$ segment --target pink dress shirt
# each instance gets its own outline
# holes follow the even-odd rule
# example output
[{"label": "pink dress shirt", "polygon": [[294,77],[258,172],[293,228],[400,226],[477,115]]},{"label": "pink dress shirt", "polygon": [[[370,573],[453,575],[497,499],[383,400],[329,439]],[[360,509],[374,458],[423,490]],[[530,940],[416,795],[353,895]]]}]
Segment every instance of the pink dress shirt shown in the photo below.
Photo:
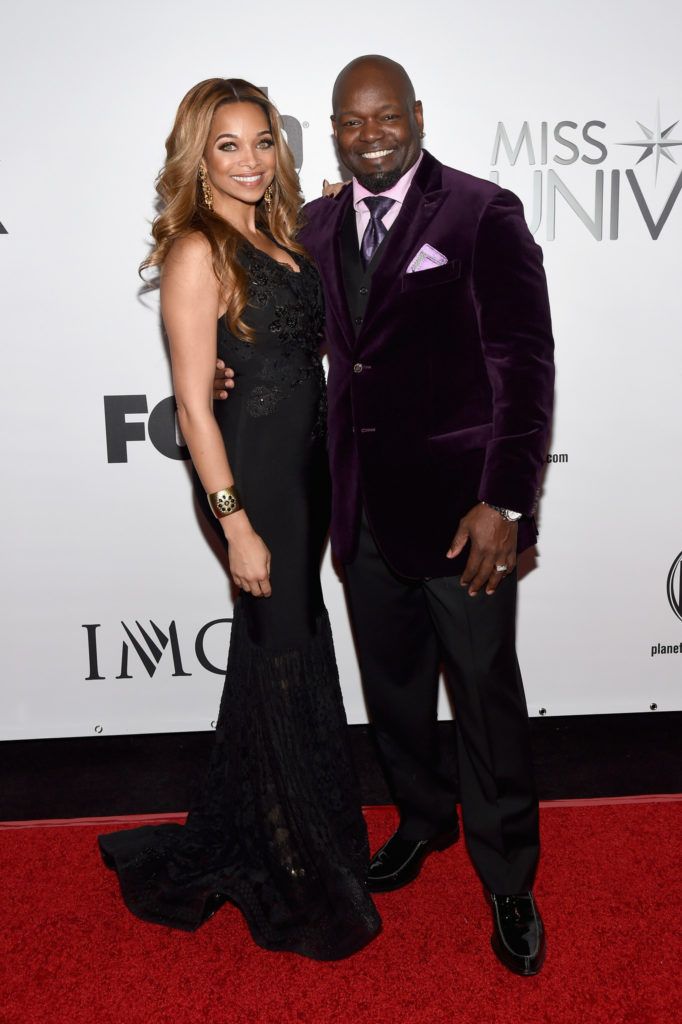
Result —
[{"label": "pink dress shirt", "polygon": [[[392,188],[378,194],[395,200],[394,204],[382,219],[384,226],[389,229],[399,214],[406,195],[422,159],[423,153],[415,163],[399,180]],[[360,245],[366,228],[370,220],[369,211],[364,202],[365,197],[370,197],[374,195],[362,186],[354,177],[352,182],[353,194],[353,203],[356,215],[356,224],[358,236],[358,244]]]}]

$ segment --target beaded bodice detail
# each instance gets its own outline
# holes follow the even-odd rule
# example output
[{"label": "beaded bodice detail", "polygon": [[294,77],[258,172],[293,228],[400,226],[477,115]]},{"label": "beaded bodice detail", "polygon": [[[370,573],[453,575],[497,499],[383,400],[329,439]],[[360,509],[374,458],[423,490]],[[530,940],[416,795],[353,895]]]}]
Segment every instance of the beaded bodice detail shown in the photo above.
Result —
[{"label": "beaded bodice detail", "polygon": [[313,432],[318,436],[326,432],[325,376],[319,349],[324,326],[324,306],[320,280],[316,269],[307,258],[295,257],[299,267],[298,273],[247,243],[243,243],[238,257],[249,277],[249,296],[243,319],[254,331],[254,341],[241,340],[229,331],[223,318],[219,321],[218,354],[235,372],[235,395],[240,394],[250,417],[270,416],[302,385],[307,384],[317,404]]}]

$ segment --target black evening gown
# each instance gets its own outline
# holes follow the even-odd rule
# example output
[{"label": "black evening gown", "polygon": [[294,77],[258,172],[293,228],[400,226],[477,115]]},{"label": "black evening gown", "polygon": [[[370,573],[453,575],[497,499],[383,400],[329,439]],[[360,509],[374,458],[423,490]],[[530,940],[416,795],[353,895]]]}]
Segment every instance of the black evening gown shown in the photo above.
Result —
[{"label": "black evening gown", "polygon": [[226,677],[209,770],[198,802],[183,825],[144,826],[98,837],[105,864],[116,869],[127,908],[144,920],[193,931],[228,900],[240,907],[256,943],[270,950],[291,951],[319,960],[341,959],[363,947],[380,928],[380,920],[365,887],[369,853],[356,776],[352,764],[332,640],[319,577],[321,551],[329,524],[330,490],[326,449],[325,379],[319,353],[324,308],[318,273],[308,260],[297,257],[298,273],[244,242],[239,258],[249,274],[250,290],[245,320],[256,331],[253,343],[239,340],[219,321],[218,355],[235,370],[236,386],[227,402],[216,404],[216,416],[225,441],[238,490],[254,529],[263,537],[272,554],[270,599],[241,594],[235,605]]}]

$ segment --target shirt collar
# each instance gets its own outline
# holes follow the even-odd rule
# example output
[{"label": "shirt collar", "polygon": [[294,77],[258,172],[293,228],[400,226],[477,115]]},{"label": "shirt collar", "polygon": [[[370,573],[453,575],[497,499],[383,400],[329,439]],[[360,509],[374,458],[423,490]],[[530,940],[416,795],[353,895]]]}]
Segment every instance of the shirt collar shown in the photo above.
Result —
[{"label": "shirt collar", "polygon": [[[423,157],[423,153],[421,153],[418,159],[411,167],[398,181],[392,188],[377,194],[393,199],[400,206],[403,202]],[[356,211],[366,208],[360,205],[366,197],[377,195],[364,188],[356,178],[353,178],[353,204]]]}]

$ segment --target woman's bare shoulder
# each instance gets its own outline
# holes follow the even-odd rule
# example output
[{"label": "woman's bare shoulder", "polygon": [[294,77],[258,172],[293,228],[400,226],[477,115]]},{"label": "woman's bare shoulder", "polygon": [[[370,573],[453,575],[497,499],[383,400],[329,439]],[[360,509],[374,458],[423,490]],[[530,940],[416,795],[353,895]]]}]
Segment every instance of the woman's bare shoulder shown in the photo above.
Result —
[{"label": "woman's bare shoulder", "polygon": [[210,244],[203,232],[196,230],[176,239],[169,250],[166,262],[184,266],[186,268],[194,267],[198,269],[202,267],[211,266],[212,260],[212,253]]},{"label": "woman's bare shoulder", "polygon": [[205,235],[199,231],[194,231],[175,240],[172,245],[165,260],[161,277],[163,281],[175,280],[180,276],[188,285],[191,281],[202,282],[215,281],[213,266],[211,246]]}]

